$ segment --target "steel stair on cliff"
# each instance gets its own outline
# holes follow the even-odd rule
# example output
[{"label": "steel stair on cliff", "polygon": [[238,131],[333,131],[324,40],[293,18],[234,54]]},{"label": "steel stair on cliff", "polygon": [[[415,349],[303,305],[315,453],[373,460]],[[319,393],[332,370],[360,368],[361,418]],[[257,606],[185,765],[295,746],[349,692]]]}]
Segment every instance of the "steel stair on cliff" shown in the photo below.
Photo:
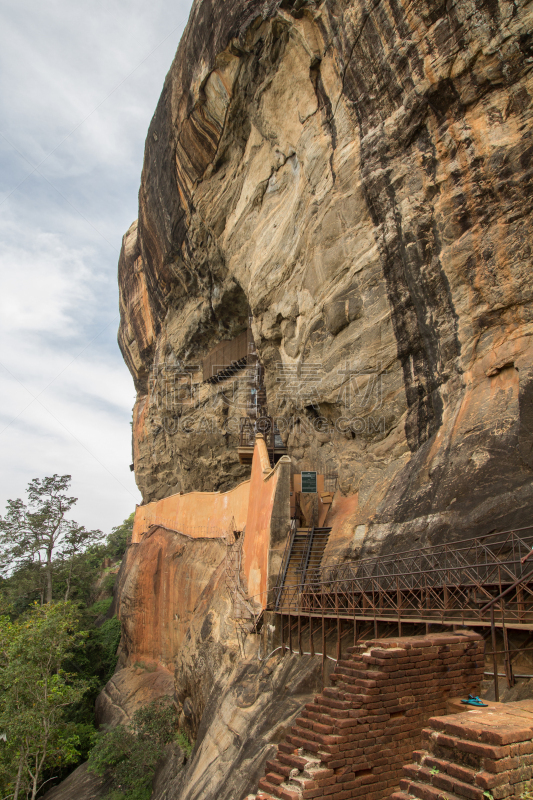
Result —
[{"label": "steel stair on cliff", "polygon": [[311,582],[319,572],[331,529],[314,527],[297,529],[293,527],[288,540],[282,563],[279,583],[275,590],[276,604],[276,610],[282,604],[284,588],[298,586]]}]

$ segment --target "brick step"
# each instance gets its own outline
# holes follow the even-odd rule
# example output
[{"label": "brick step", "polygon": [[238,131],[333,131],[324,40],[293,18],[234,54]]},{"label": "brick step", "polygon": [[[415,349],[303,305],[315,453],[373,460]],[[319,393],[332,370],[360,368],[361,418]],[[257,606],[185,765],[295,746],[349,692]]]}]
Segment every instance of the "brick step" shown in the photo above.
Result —
[{"label": "brick step", "polygon": [[297,748],[301,748],[307,750],[311,752],[315,755],[321,751],[321,745],[317,742],[304,738],[294,735],[291,733],[286,736],[288,742],[292,744]]},{"label": "brick step", "polygon": [[309,719],[303,716],[294,719],[294,724],[301,728],[305,728],[324,735],[333,735],[336,731],[336,727],[332,719],[328,724]]},{"label": "brick step", "polygon": [[283,753],[278,750],[277,761],[291,769],[297,769],[301,772],[305,770],[310,761],[304,757],[296,755]]},{"label": "brick step", "polygon": [[267,771],[265,776],[267,781],[275,786],[278,786],[284,783],[286,776],[278,773],[274,771]]},{"label": "brick step", "polygon": [[[461,766],[491,773],[495,770],[495,763],[510,754],[510,748],[498,745],[485,743],[471,739],[457,737],[431,728],[423,728],[422,733],[422,741],[432,757],[437,749],[437,757]],[[508,768],[515,768],[515,764],[511,763]]]},{"label": "brick step", "polygon": [[359,692],[368,696],[379,693],[382,687],[379,687],[376,681],[366,680],[360,678],[339,673],[340,674],[331,674],[330,679],[338,689],[343,690],[343,687],[352,692],[356,689]]},{"label": "brick step", "polygon": [[[446,772],[442,772],[436,768],[432,771],[429,767],[421,766],[415,763],[404,766],[403,771],[405,779],[414,781],[419,784],[422,783],[430,785],[436,789],[442,790],[447,793],[451,792],[459,796],[468,800],[482,800],[483,796],[483,790],[478,786],[462,781]],[[454,767],[450,763],[449,767]]]},{"label": "brick step", "polygon": [[282,786],[277,786],[269,783],[264,777],[259,780],[259,788],[264,792],[280,800],[301,800],[301,793],[293,789],[286,788]]},{"label": "brick step", "polygon": [[367,715],[366,711],[359,709],[360,712],[356,717],[354,712],[350,717],[342,718],[333,717],[328,714],[324,714],[304,708],[301,718],[323,726],[331,726],[338,733],[342,733],[342,736],[349,729],[356,727],[362,717]]},{"label": "brick step", "polygon": [[319,702],[319,698],[315,698],[314,703],[305,705],[305,709],[313,712],[322,714],[326,716],[330,716],[335,719],[345,719],[350,717],[349,709],[344,708],[340,709],[332,707],[333,706],[323,704]]},{"label": "brick step", "polygon": [[322,691],[322,696],[325,697],[333,699],[338,699],[338,697],[340,693],[338,688],[334,687],[325,687]]},{"label": "brick step", "polygon": [[346,660],[348,659],[341,658],[337,663],[334,672],[341,670],[346,670],[350,674],[357,672],[366,673],[368,670],[364,667],[362,663],[360,664],[352,659]]},{"label": "brick step", "polygon": [[465,766],[460,765],[435,756],[426,750],[413,752],[413,756],[417,764],[427,769],[435,769],[452,777],[471,785],[484,790],[489,790],[506,782],[507,776],[506,772],[497,774],[484,771],[477,771]]},{"label": "brick step", "polygon": [[298,768],[291,765],[282,763],[280,760],[275,759],[271,760],[266,760],[266,770],[275,774],[288,778],[293,770]]},{"label": "brick step", "polygon": [[338,743],[339,735],[325,735],[306,728],[301,728],[296,725],[293,725],[290,730],[290,736],[286,737],[290,741],[294,741],[296,739],[307,742],[307,745],[301,745],[312,751],[317,752],[317,745],[321,747],[328,745],[333,745]]},{"label": "brick step", "polygon": [[352,704],[349,702],[341,699],[337,700],[331,697],[326,696],[322,693],[318,698],[315,698],[315,703],[320,706],[324,706],[329,709],[341,710],[345,710],[347,711],[352,708]]},{"label": "brick step", "polygon": [[418,800],[464,800],[464,798],[444,790],[424,783],[420,783],[406,779],[400,779],[400,790],[406,794],[411,798],[418,798]]}]

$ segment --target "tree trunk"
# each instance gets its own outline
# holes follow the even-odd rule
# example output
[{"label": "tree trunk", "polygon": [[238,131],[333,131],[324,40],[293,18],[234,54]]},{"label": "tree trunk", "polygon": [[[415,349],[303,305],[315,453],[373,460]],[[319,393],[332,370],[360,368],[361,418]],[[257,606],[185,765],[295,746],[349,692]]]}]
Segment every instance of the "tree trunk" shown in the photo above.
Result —
[{"label": "tree trunk", "polygon": [[37,753],[35,756],[35,772],[32,776],[32,789],[31,800],[35,800],[38,790],[38,781],[40,773],[40,769],[41,769],[44,758],[41,760],[41,764],[39,764],[39,757]]},{"label": "tree trunk", "polygon": [[46,575],[46,603],[52,603],[52,552],[48,550],[47,554]]},{"label": "tree trunk", "polygon": [[24,754],[21,754],[17,776],[14,793],[13,800],[18,800],[20,790],[20,786],[22,777],[22,771],[24,763]]},{"label": "tree trunk", "polygon": [[66,590],[64,598],[65,603],[66,602],[68,601],[70,592],[72,575],[73,567],[73,560],[74,556],[71,557],[70,567],[67,579],[66,586]]}]

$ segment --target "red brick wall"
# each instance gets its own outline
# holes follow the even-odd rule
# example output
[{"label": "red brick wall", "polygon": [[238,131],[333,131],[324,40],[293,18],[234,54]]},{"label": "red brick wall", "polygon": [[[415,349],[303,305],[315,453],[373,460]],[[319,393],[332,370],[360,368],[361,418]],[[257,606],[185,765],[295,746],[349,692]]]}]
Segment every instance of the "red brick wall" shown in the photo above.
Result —
[{"label": "red brick wall", "polygon": [[248,798],[292,800],[363,800],[385,800],[399,784],[403,765],[420,744],[422,729],[433,715],[446,713],[446,699],[457,695],[478,694],[483,671],[484,643],[478,634],[468,632],[449,635],[441,634],[427,636],[368,641],[349,649],[347,654],[337,665],[330,679],[332,684],[306,706],[279,747],[275,758],[267,762],[265,776],[259,783],[259,793]]},{"label": "red brick wall", "polygon": [[489,795],[496,800],[519,798],[529,788],[528,784],[533,776],[533,700],[505,704],[492,704],[489,709],[470,711],[463,714],[432,718],[429,722],[430,727],[423,730],[423,745],[426,749],[413,752],[415,762],[404,767],[399,791],[392,794],[391,800],[449,800],[461,798],[465,800],[486,800]]}]

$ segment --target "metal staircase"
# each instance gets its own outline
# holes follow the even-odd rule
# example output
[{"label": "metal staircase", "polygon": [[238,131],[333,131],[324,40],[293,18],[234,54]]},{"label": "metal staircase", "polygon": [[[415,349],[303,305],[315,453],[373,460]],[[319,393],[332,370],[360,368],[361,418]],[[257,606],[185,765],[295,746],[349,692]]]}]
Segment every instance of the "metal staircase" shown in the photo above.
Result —
[{"label": "metal staircase", "polygon": [[331,528],[297,528],[294,520],[286,546],[281,568],[279,581],[275,591],[275,603],[276,610],[284,603],[285,590],[289,587],[300,587],[316,578],[320,570],[325,549],[328,541]]}]

